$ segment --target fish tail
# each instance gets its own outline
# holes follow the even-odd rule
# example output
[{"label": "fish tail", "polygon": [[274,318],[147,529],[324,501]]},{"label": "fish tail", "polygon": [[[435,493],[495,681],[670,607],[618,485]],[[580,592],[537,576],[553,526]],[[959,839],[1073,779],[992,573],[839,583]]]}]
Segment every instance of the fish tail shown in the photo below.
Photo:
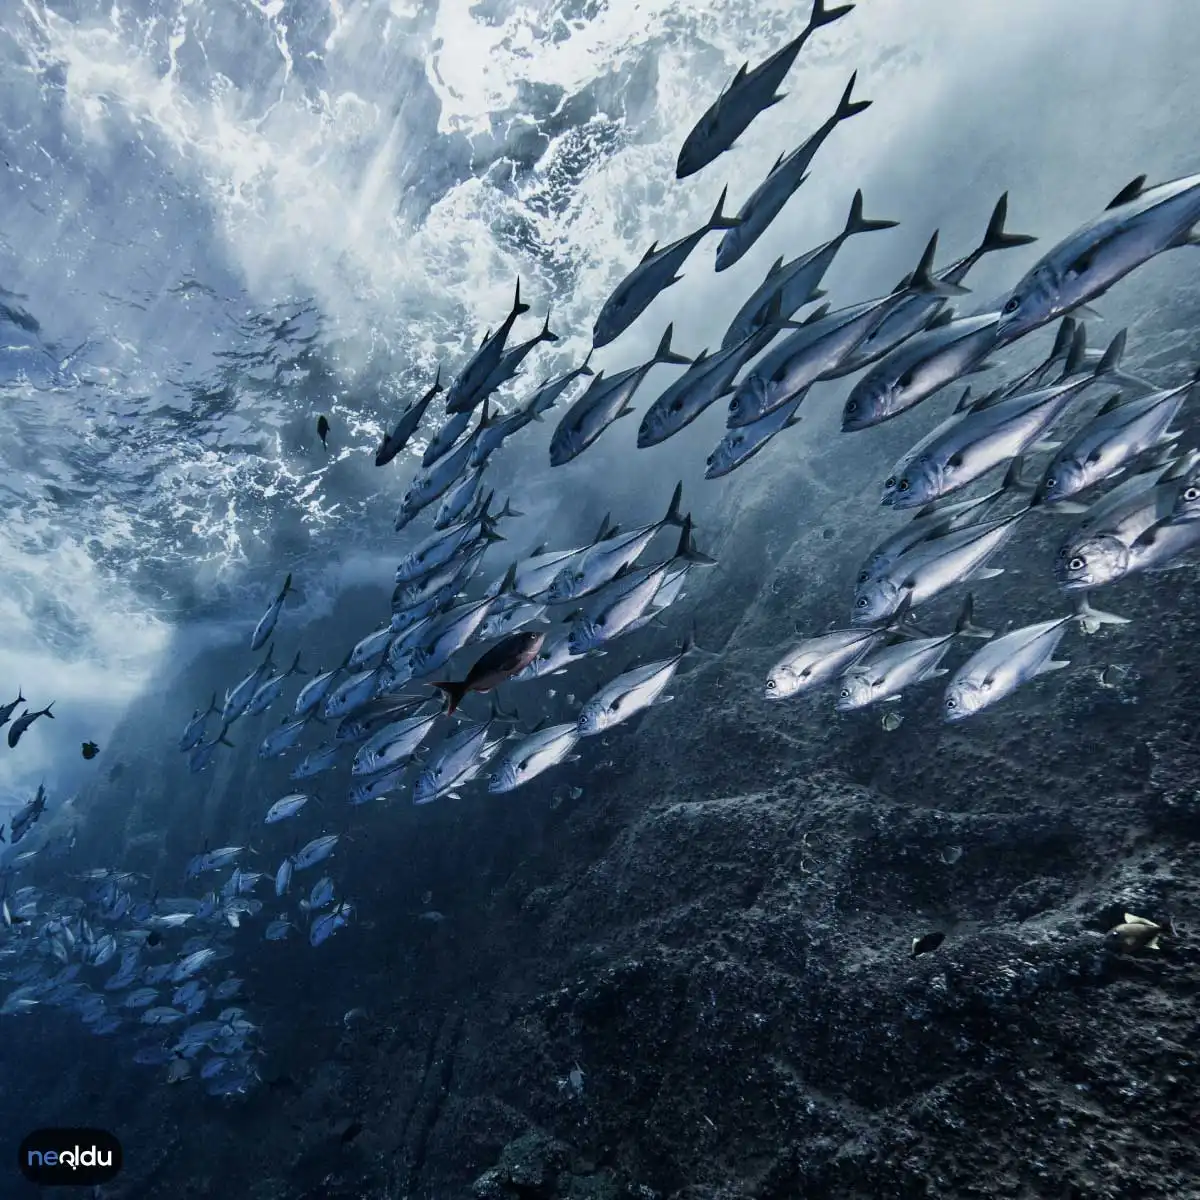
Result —
[{"label": "fish tail", "polygon": [[839,19],[850,12],[856,5],[848,4],[839,5],[829,9],[825,8],[824,0],[814,0],[813,8],[808,25],[801,36],[806,37],[814,31]]},{"label": "fish tail", "polygon": [[290,668],[287,674],[297,674],[306,675],[309,673],[300,667],[300,652],[298,651]]},{"label": "fish tail", "polygon": [[954,632],[955,636],[979,638],[985,640],[994,636],[995,631],[975,625],[973,621],[974,611],[974,600],[972,594],[967,594],[955,625]]},{"label": "fish tail", "polygon": [[682,479],[675,486],[667,512],[662,520],[662,524],[668,524],[683,527],[686,519],[680,514],[680,505],[682,497]]},{"label": "fish tail", "polygon": [[874,220],[863,217],[863,195],[861,189],[856,191],[842,234],[843,240],[858,233],[885,229],[897,226],[899,222],[888,220]]},{"label": "fish tail", "polygon": [[1032,243],[1037,240],[1035,236],[1009,233],[1004,229],[1007,216],[1008,195],[1006,191],[998,200],[993,210],[982,241],[976,250],[973,257],[977,259],[989,253]]},{"label": "fish tail", "polygon": [[926,246],[916,269],[905,286],[910,290],[933,295],[948,296],[967,294],[969,290],[959,285],[934,278],[931,274],[938,241],[938,231],[935,230]]},{"label": "fish tail", "polygon": [[431,685],[443,693],[445,698],[445,704],[444,713],[447,715],[454,714],[466,693],[466,686],[465,681],[450,681],[431,681]]},{"label": "fish tail", "polygon": [[51,710],[53,705],[56,702],[52,702],[42,711],[41,715],[54,719],[54,715]]},{"label": "fish tail", "polygon": [[529,310],[529,305],[522,302],[520,295],[520,281],[518,276],[516,284],[512,313],[513,317],[521,315]]},{"label": "fish tail", "polygon": [[857,70],[852,75],[842,95],[837,108],[833,116],[833,122],[837,123],[864,111],[872,105],[873,101],[853,101],[851,97],[857,76]]},{"label": "fish tail", "polygon": [[721,193],[716,206],[706,226],[708,231],[736,228],[743,223],[739,218],[726,216],[723,212],[723,207],[727,197],[727,184]]},{"label": "fish tail", "polygon": [[679,365],[690,365],[692,360],[671,350],[671,343],[673,332],[673,323],[667,326],[651,361],[655,363],[669,363]]},{"label": "fish tail", "polygon": [[553,343],[559,341],[559,336],[551,332],[549,325],[550,315],[550,309],[548,307],[546,316],[543,327],[536,340]]},{"label": "fish tail", "polygon": [[1127,329],[1122,329],[1114,337],[1094,369],[1094,376],[1100,376],[1115,373],[1118,369],[1125,349],[1127,333]]},{"label": "fish tail", "polygon": [[594,375],[594,371],[590,368],[590,361],[595,348],[593,347],[588,350],[588,352],[582,364],[577,370],[577,374],[590,376]]}]

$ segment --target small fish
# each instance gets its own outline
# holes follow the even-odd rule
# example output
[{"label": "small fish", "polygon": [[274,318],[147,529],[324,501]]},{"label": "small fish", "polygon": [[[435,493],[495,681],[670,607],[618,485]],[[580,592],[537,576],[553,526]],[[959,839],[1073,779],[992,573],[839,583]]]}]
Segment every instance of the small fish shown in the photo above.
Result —
[{"label": "small fish", "polygon": [[285,918],[280,918],[270,922],[265,928],[264,935],[265,940],[277,941],[284,940],[288,935],[290,931],[295,926]]},{"label": "small fish", "polygon": [[507,636],[491,648],[474,663],[462,681],[434,681],[431,685],[444,693],[446,700],[445,712],[450,715],[456,711],[464,696],[469,692],[488,692],[526,667],[539,655],[545,639],[544,632],[521,631]]},{"label": "small fish", "polygon": [[340,839],[340,835],[323,835],[313,839],[293,856],[293,866],[295,870],[303,870],[324,861],[330,857]]},{"label": "small fish", "polygon": [[407,445],[418,428],[431,401],[444,390],[440,384],[440,365],[439,363],[433,385],[418,399],[410,403],[402,414],[393,430],[385,435],[375,457],[375,466],[382,467],[394,459]]},{"label": "small fish", "polygon": [[1019,628],[994,639],[969,658],[952,676],[943,700],[943,719],[949,723],[962,720],[989,707],[1035,677],[1067,667],[1069,662],[1053,660],[1054,652],[1072,622],[1126,624],[1128,619],[1091,609],[1085,595],[1081,595],[1071,615]]},{"label": "small fish", "polygon": [[266,815],[264,823],[272,824],[296,815],[309,801],[311,797],[302,793],[294,793],[286,796],[272,804]]},{"label": "small fish", "polygon": [[601,308],[593,328],[593,348],[600,348],[612,342],[633,323],[657,296],[681,279],[676,273],[707,234],[714,231],[736,229],[740,222],[724,216],[723,207],[728,193],[724,189],[707,223],[683,237],[660,249],[655,242],[636,266],[617,286]]},{"label": "small fish", "polygon": [[338,742],[324,742],[302,759],[292,771],[288,777],[292,780],[297,780],[309,778],[332,768],[335,764],[342,747]]},{"label": "small fish", "polygon": [[7,741],[10,748],[15,748],[22,735],[37,718],[44,716],[54,720],[54,715],[51,711],[54,701],[44,709],[35,711],[27,710],[20,715],[12,724],[7,737]]},{"label": "small fish", "polygon": [[776,91],[789,71],[807,40],[820,28],[837,20],[851,11],[854,5],[848,3],[825,10],[824,0],[815,0],[809,22],[799,35],[752,70],[744,63],[729,85],[706,111],[685,138],[679,153],[676,168],[676,179],[683,179],[695,174],[733,146],[737,139],[760,113],[780,102],[785,97]]},{"label": "small fish", "polygon": [[[15,709],[21,704],[27,702],[19,686],[18,691],[18,696],[14,701],[0,706],[0,727],[9,722]],[[188,747],[181,747],[185,749]]]},{"label": "small fish", "polygon": [[903,715],[893,712],[884,713],[881,719],[881,726],[887,732],[893,732],[900,728],[903,721]]},{"label": "small fish", "polygon": [[1174,931],[1169,922],[1163,925],[1129,913],[1124,913],[1122,922],[1108,931],[1109,938],[1113,940],[1117,948],[1124,952],[1134,952],[1146,949],[1155,950],[1161,949],[1160,938],[1173,935]]},{"label": "small fish", "polygon": [[914,958],[937,949],[941,946],[945,939],[945,934],[940,931],[933,931],[912,939],[910,955]]},{"label": "small fish", "polygon": [[517,318],[529,311],[529,305],[522,302],[520,296],[520,279],[516,284],[512,308],[499,328],[485,337],[475,353],[453,382],[447,395],[446,406],[447,414],[473,410],[485,396],[484,386],[489,378],[499,366],[507,339]]},{"label": "small fish", "polygon": [[297,653],[290,668],[286,671],[268,678],[254,693],[243,714],[245,716],[257,715],[267,710],[281,694],[287,678],[294,674],[308,674],[300,667],[300,653]]},{"label": "small fish", "polygon": [[233,745],[225,736],[228,726],[224,724],[215,738],[208,742],[202,742],[194,748],[189,759],[189,768],[192,773],[197,773],[204,770],[211,762],[217,746],[222,744],[233,749]]},{"label": "small fish", "polygon": [[291,722],[285,722],[265,736],[258,749],[258,757],[264,759],[276,757],[295,747],[298,743],[307,727],[310,718],[305,717]]},{"label": "small fish", "polygon": [[437,711],[400,720],[388,725],[360,746],[354,757],[351,772],[354,777],[370,776],[402,766],[417,750],[441,715]]},{"label": "small fish", "polygon": [[292,576],[290,572],[286,577],[282,588],[257,624],[252,635],[250,647],[251,651],[256,651],[266,644],[274,630],[284,602],[287,595],[291,589],[292,581]]},{"label": "small fish", "polygon": [[511,791],[532,779],[549,768],[568,759],[572,754],[580,738],[578,723],[574,721],[536,730],[518,744],[504,759],[489,779],[488,790],[492,795]]},{"label": "small fish", "polygon": [[316,426],[318,435],[322,443],[323,449],[327,450],[327,438],[330,431],[330,424],[325,414],[318,415]]},{"label": "small fish", "polygon": [[295,867],[295,856],[288,855],[281,863],[275,875],[275,889],[277,897],[282,897],[288,892]]},{"label": "small fish", "polygon": [[335,909],[318,917],[314,920],[310,929],[310,942],[314,947],[320,945],[338,930],[345,927],[353,911],[352,907],[345,901],[341,901]]},{"label": "small fish", "polygon": [[219,711],[216,700],[215,692],[206,711],[195,710],[182,735],[179,744],[180,752],[187,752],[196,747],[203,740],[205,723],[208,716]]},{"label": "small fish", "polygon": [[94,759],[99,752],[99,747],[94,741],[86,741],[82,743],[81,753],[84,759],[89,760]]},{"label": "small fish", "polygon": [[250,703],[258,689],[263,683],[274,667],[272,643],[268,648],[267,653],[262,662],[227,694],[221,715],[223,724],[227,727],[241,715]]},{"label": "small fish", "polygon": [[577,726],[581,736],[594,736],[605,732],[650,707],[667,703],[672,698],[664,694],[684,657],[695,648],[690,634],[676,653],[669,658],[642,665],[625,672],[601,688],[583,707],[578,717]]},{"label": "small fish", "polygon": [[782,154],[763,181],[744,204],[737,214],[738,225],[727,232],[718,246],[715,263],[716,272],[724,271],[741,259],[760,237],[807,177],[807,171],[819,149],[839,123],[861,113],[871,106],[871,101],[853,101],[851,97],[856,80],[856,71],[851,77],[833,114],[803,144],[786,156]]},{"label": "small fish", "polygon": [[617,420],[633,413],[632,398],[654,365],[667,363],[688,366],[692,360],[671,350],[673,325],[668,325],[653,356],[642,364],[625,369],[606,379],[603,370],[595,375],[586,390],[562,416],[552,436],[550,444],[550,466],[560,466],[574,459],[595,442],[606,429]]}]

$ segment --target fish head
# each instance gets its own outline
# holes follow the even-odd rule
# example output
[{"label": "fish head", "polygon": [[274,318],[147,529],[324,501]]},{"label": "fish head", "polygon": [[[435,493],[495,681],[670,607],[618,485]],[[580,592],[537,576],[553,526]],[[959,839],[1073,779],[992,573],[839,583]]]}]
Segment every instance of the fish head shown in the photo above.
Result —
[{"label": "fish head", "polygon": [[584,583],[584,576],[583,572],[572,567],[568,567],[559,572],[551,582],[546,594],[549,603],[554,604],[573,598]]},{"label": "fish head", "polygon": [[943,703],[943,720],[948,723],[953,723],[964,719],[980,711],[990,703],[990,689],[987,679],[976,679],[970,676],[962,676],[952,680],[945,693]]},{"label": "fish head", "polygon": [[742,243],[746,235],[744,231],[745,226],[738,226],[731,229],[726,230],[718,247],[715,260],[715,268],[718,272],[726,269],[736,263],[743,253]]},{"label": "fish head", "polygon": [[669,406],[663,406],[655,403],[647,410],[640,423],[637,436],[637,447],[644,448],[658,444],[675,431],[673,427],[672,418],[677,418],[683,407],[683,395],[676,395]]},{"label": "fish head", "polygon": [[1010,342],[1052,320],[1070,305],[1063,296],[1058,273],[1049,262],[1042,261],[1018,283],[1002,305],[996,330],[998,342]]},{"label": "fish head", "polygon": [[[945,466],[929,457],[922,456],[910,463],[885,482],[882,503],[898,510],[905,510],[923,506],[948,491],[948,476],[952,476],[954,470],[949,464]],[[890,491],[887,483],[893,480]]]},{"label": "fish head", "polygon": [[888,576],[870,578],[856,588],[852,614],[852,624],[857,625],[866,625],[887,619],[897,612],[904,597],[904,590]]},{"label": "fish head", "polygon": [[521,760],[514,756],[503,761],[496,771],[490,775],[487,789],[489,793],[496,794],[507,792],[512,790],[519,786],[524,777],[526,766]]},{"label": "fish head", "polygon": [[728,422],[731,427],[751,423],[764,413],[768,407],[769,391],[769,382],[757,374],[752,373],[737,386],[728,404]]},{"label": "fish head", "polygon": [[442,767],[435,765],[422,769],[413,786],[413,804],[419,804],[426,803],[434,799],[441,787]]},{"label": "fish head", "polygon": [[1185,478],[1176,499],[1170,519],[1173,523],[1182,523],[1200,520],[1200,471],[1194,471]]},{"label": "fish head", "polygon": [[610,296],[603,306],[594,323],[593,330],[593,347],[597,348],[607,345],[616,339],[629,323],[623,317],[633,291],[623,286]]},{"label": "fish head", "polygon": [[876,688],[871,678],[865,672],[850,672],[843,676],[835,706],[836,710],[842,712],[851,711],[865,707],[876,699]]},{"label": "fish head", "polygon": [[875,425],[886,419],[893,411],[898,388],[897,382],[882,378],[872,378],[869,374],[854,386],[843,406],[842,423],[843,432],[859,431]]},{"label": "fish head", "polygon": [[579,433],[574,429],[561,423],[552,437],[549,451],[551,466],[562,465],[576,457],[583,450]]},{"label": "fish head", "polygon": [[788,662],[777,665],[769,674],[765,686],[764,695],[767,700],[785,700],[795,695],[804,689],[812,672],[811,664],[803,664],[796,662]]},{"label": "fish head", "polygon": [[1065,590],[1082,590],[1107,583],[1119,578],[1129,570],[1130,551],[1128,546],[1118,538],[1109,534],[1101,534],[1080,540],[1066,543],[1059,549],[1054,568],[1057,581]]},{"label": "fish head", "polygon": [[1038,486],[1034,499],[1041,503],[1051,503],[1069,498],[1088,487],[1094,480],[1090,478],[1086,464],[1071,456],[1059,456],[1052,461]]},{"label": "fish head", "polygon": [[611,725],[611,718],[620,702],[618,698],[610,707],[598,701],[589,702],[581,711],[577,720],[577,726],[579,733],[583,736],[589,736],[601,733]]},{"label": "fish head", "polygon": [[721,442],[706,460],[705,478],[718,477],[730,471],[736,464],[747,435],[740,428],[728,432]]},{"label": "fish head", "polygon": [[581,656],[597,646],[602,640],[602,633],[596,623],[586,618],[581,618],[571,626],[567,636],[568,649],[573,656]]},{"label": "fish head", "polygon": [[683,141],[677,160],[676,179],[683,179],[698,172],[711,161],[713,156],[710,146],[719,129],[719,112],[715,103],[704,115]]}]

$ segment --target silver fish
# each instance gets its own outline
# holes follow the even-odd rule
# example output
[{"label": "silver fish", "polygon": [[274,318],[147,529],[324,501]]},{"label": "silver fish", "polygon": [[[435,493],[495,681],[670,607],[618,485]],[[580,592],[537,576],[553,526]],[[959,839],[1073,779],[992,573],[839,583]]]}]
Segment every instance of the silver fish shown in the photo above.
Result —
[{"label": "silver fish", "polygon": [[143,1023],[154,1025],[163,1025],[173,1023],[184,1018],[186,1014],[179,1010],[171,1007],[155,1007],[145,1011],[141,1019]]},{"label": "silver fish", "polygon": [[327,696],[337,676],[348,667],[349,655],[338,667],[326,672],[319,673],[302,688],[295,701],[294,714],[297,718],[305,718],[315,714]]},{"label": "silver fish", "polygon": [[287,678],[294,674],[306,674],[300,666],[300,656],[298,652],[291,666],[287,671],[268,678],[255,692],[243,715],[248,716],[257,715],[267,710],[281,694]]},{"label": "silver fish", "polygon": [[549,329],[550,314],[548,309],[542,329],[533,337],[505,351],[497,366],[484,382],[481,391],[483,395],[488,395],[516,377],[524,360],[540,343],[556,343],[560,338]]},{"label": "silver fish", "polygon": [[227,695],[221,716],[223,723],[227,726],[240,715],[249,704],[255,693],[265,680],[273,665],[272,655],[273,645],[268,648],[267,655],[261,663]]},{"label": "silver fish", "polygon": [[990,404],[980,403],[946,420],[911,450],[893,469],[884,484],[882,503],[900,509],[918,507],[967,485],[996,466],[1022,454],[1039,441],[1084,390],[1111,372],[1119,361],[1124,344],[1124,330],[1115,339],[1093,373],[1080,380],[1009,397]]},{"label": "silver fish", "polygon": [[479,635],[482,640],[495,640],[503,637],[537,621],[544,621],[547,605],[538,601],[524,601],[514,597],[514,602],[506,605],[494,605],[479,629]]},{"label": "silver fish", "polygon": [[386,727],[362,745],[355,755],[351,770],[353,776],[373,775],[392,768],[408,760],[425,739],[441,714],[440,710],[402,720]]},{"label": "silver fish", "polygon": [[269,923],[264,930],[264,940],[277,941],[284,940],[294,925],[285,918],[279,918]]},{"label": "silver fish", "polygon": [[372,698],[379,689],[382,667],[378,666],[368,670],[359,671],[347,679],[326,699],[321,713],[325,719],[341,717],[352,711]]},{"label": "silver fish", "polygon": [[512,677],[513,681],[526,681],[537,678],[542,678],[561,673],[571,663],[584,656],[576,655],[571,652],[567,637],[565,635],[555,642],[545,647],[529,665]]},{"label": "silver fish", "polygon": [[943,717],[948,723],[962,720],[997,702],[1036,676],[1065,668],[1070,663],[1052,659],[1056,648],[1072,622],[1077,621],[1087,624],[1126,623],[1128,619],[1091,609],[1083,596],[1070,616],[1029,625],[996,638],[985,645],[955,672],[947,687],[943,704]]},{"label": "silver fish", "polygon": [[958,582],[991,578],[1002,573],[1002,569],[986,567],[987,561],[1009,540],[1016,524],[1032,509],[1026,508],[1010,516],[954,529],[919,543],[898,557],[887,570],[857,585],[852,617],[854,625],[871,624],[891,617],[907,599],[914,608]]},{"label": "silver fish", "polygon": [[351,651],[348,665],[351,670],[363,669],[367,663],[385,654],[393,636],[390,623],[362,638]]},{"label": "silver fish", "polygon": [[472,410],[468,409],[449,416],[430,441],[422,459],[422,467],[429,468],[451,450],[472,420]]},{"label": "silver fish", "polygon": [[779,433],[801,421],[798,410],[807,393],[806,389],[799,392],[786,403],[776,407],[754,422],[729,429],[718,445],[706,460],[705,478],[710,479],[724,476],[743,465],[762,450]]},{"label": "silver fish", "polygon": [[640,666],[624,673],[600,689],[583,707],[578,718],[577,727],[581,736],[592,736],[600,734],[651,706],[668,702],[670,698],[664,694],[680,663],[693,647],[690,635],[676,654],[669,658]]},{"label": "silver fish", "polygon": [[[182,753],[192,750],[203,740],[205,725],[208,716],[220,711],[216,701],[216,693],[214,693],[209,706],[205,711],[195,710],[180,739],[179,748]],[[13,707],[24,700],[20,695],[18,701],[14,702]],[[7,719],[11,717],[11,708],[4,722],[0,723],[7,723]]]},{"label": "silver fish", "polygon": [[551,438],[550,449],[550,462],[552,466],[562,465],[576,457],[596,441],[613,422],[633,412],[631,400],[641,383],[655,365],[662,363],[688,365],[692,360],[671,350],[673,326],[668,325],[653,356],[642,364],[619,372],[606,380],[603,371],[595,375],[586,390],[563,415]]},{"label": "silver fish", "polygon": [[706,235],[714,231],[735,229],[741,223],[724,215],[723,208],[727,195],[727,188],[722,191],[715,208],[707,223],[683,237],[661,248],[654,242],[636,267],[617,286],[601,308],[593,327],[593,348],[599,348],[612,342],[633,323],[658,295],[679,280],[677,272]]},{"label": "silver fish", "polygon": [[343,900],[333,911],[321,915],[314,920],[310,929],[310,942],[314,947],[321,944],[340,929],[345,927],[353,911],[352,906]]},{"label": "silver fish", "polygon": [[424,508],[441,498],[462,474],[488,414],[488,403],[485,399],[478,428],[456,447],[429,467],[423,467],[414,478],[404,494],[394,524],[397,531],[402,529]]},{"label": "silver fish", "polygon": [[575,721],[537,730],[524,739],[507,755],[489,778],[488,791],[494,795],[511,791],[529,781],[549,768],[570,758],[581,735]]},{"label": "silver fish", "polygon": [[266,735],[259,746],[258,757],[264,759],[278,756],[295,747],[298,743],[308,725],[309,720],[307,716],[297,720],[284,723]]},{"label": "silver fish", "polygon": [[1195,242],[1194,227],[1200,219],[1200,175],[1194,175],[1146,188],[1143,174],[1122,189],[1100,217],[1088,222],[1054,247],[1019,281],[1002,305],[999,334],[1009,342],[1102,294],[1115,282],[1162,251]]},{"label": "silver fish", "polygon": [[371,776],[363,778],[352,786],[350,793],[350,803],[354,806],[365,804],[395,792],[403,785],[409,764],[407,759],[399,765]]},{"label": "silver fish", "polygon": [[505,740],[503,736],[495,737],[495,730],[501,715],[493,704],[492,717],[487,723],[467,725],[448,738],[440,747],[437,754],[421,772],[414,785],[413,803],[418,805],[428,803],[442,796],[450,794],[476,777]]},{"label": "silver fish", "polygon": [[281,590],[257,624],[252,636],[250,647],[251,651],[257,651],[267,642],[274,630],[284,602],[291,588],[292,578],[290,572],[286,577]]},{"label": "silver fish", "polygon": [[733,265],[752,247],[807,177],[806,173],[820,147],[840,122],[861,113],[871,106],[871,101],[852,101],[851,97],[856,79],[856,71],[851,77],[833,114],[803,144],[786,156],[781,155],[765,179],[742,206],[737,215],[738,226],[728,231],[719,244],[714,268],[719,272]]},{"label": "silver fish", "polygon": [[842,677],[840,693],[836,705],[837,711],[853,711],[875,703],[896,700],[904,689],[913,685],[948,673],[940,664],[956,638],[969,636],[987,639],[993,636],[993,631],[982,629],[973,624],[972,597],[968,596],[954,628],[950,633],[937,637],[916,638],[873,651],[850,667]]},{"label": "silver fish", "polygon": [[779,316],[788,318],[806,304],[821,297],[820,283],[841,246],[853,235],[895,227],[898,223],[893,221],[865,219],[863,215],[863,197],[860,189],[855,194],[844,228],[838,235],[815,249],[786,263],[781,258],[776,260],[763,281],[734,317],[722,340],[722,350],[729,349],[746,341],[763,322],[765,314],[773,301],[777,301]]},{"label": "silver fish", "polygon": [[1181,435],[1167,432],[1188,395],[1200,382],[1200,371],[1188,383],[1144,397],[1106,405],[1056,454],[1046,470],[1039,495],[1047,504],[1068,498],[1117,473],[1134,457],[1152,448],[1169,444]]},{"label": "silver fish", "polygon": [[907,410],[965,374],[984,368],[987,356],[997,345],[996,329],[999,317],[995,311],[929,325],[885,357],[854,385],[843,407],[842,431],[855,431],[874,426]]},{"label": "silver fish", "polygon": [[266,815],[264,823],[272,824],[296,815],[309,801],[312,797],[302,793],[293,793],[282,798],[271,805]]},{"label": "silver fish", "polygon": [[906,602],[890,623],[871,628],[835,630],[805,639],[791,650],[771,668],[765,684],[765,698],[769,700],[785,700],[824,684],[838,676],[884,642],[894,632],[900,630],[907,617],[910,605]]},{"label": "silver fish", "polygon": [[[878,361],[925,328],[943,309],[945,298],[934,295],[915,294],[899,305],[866,337],[832,369],[823,375],[823,379],[839,378]],[[947,267],[935,272],[932,278],[941,283],[960,285],[971,269],[987,254],[1037,241],[1033,236],[1007,233],[1006,228],[1008,198],[1005,192],[994,207],[982,240],[976,248]]]},{"label": "silver fish", "polygon": [[545,590],[546,599],[553,604],[584,596],[596,591],[615,577],[617,573],[634,562],[659,530],[669,525],[683,527],[684,519],[680,512],[682,481],[675,488],[667,512],[658,522],[623,533],[618,533],[595,542],[586,552],[560,569]]},{"label": "silver fish", "polygon": [[465,475],[446,492],[435,516],[434,525],[435,530],[442,530],[448,528],[465,513],[469,511],[479,495],[483,472],[482,468],[472,469],[468,467]]},{"label": "silver fish", "polygon": [[295,865],[295,857],[288,855],[281,863],[276,873],[275,880],[276,897],[281,897],[286,894],[290,887],[291,880]]},{"label": "silver fish", "polygon": [[293,857],[295,870],[303,870],[326,860],[331,856],[340,838],[340,835],[324,835],[313,839],[298,851]]},{"label": "silver fish", "polygon": [[341,745],[335,742],[321,744],[301,760],[289,775],[290,780],[298,780],[308,778],[330,769],[335,765],[339,753],[341,749]]}]

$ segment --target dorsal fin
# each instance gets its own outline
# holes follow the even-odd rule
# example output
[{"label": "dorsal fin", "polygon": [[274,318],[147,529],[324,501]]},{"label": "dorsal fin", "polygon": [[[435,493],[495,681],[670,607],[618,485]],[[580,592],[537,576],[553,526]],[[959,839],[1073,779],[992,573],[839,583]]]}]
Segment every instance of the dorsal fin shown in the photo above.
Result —
[{"label": "dorsal fin", "polygon": [[748,63],[743,63],[734,77],[730,85],[731,90],[744,80],[748,72]]},{"label": "dorsal fin", "polygon": [[784,256],[779,256],[769,269],[765,278],[770,278],[779,272],[784,262]]},{"label": "dorsal fin", "polygon": [[821,319],[828,313],[830,305],[827,302],[822,304],[807,316],[801,324],[806,325],[813,323]]},{"label": "dorsal fin", "polygon": [[643,263],[647,262],[655,253],[657,248],[657,240],[650,245],[650,246],[643,256],[640,262]]},{"label": "dorsal fin", "polygon": [[1118,392],[1108,398],[1104,403],[1097,411],[1096,416],[1108,413],[1119,407],[1122,403],[1124,398],[1122,393]]},{"label": "dorsal fin", "polygon": [[1142,194],[1147,176],[1143,174],[1135,178],[1120,191],[1106,207],[1106,211],[1130,202]]},{"label": "dorsal fin", "polygon": [[945,326],[951,323],[955,318],[954,308],[946,307],[935,314],[925,325],[925,330],[930,330]]}]

